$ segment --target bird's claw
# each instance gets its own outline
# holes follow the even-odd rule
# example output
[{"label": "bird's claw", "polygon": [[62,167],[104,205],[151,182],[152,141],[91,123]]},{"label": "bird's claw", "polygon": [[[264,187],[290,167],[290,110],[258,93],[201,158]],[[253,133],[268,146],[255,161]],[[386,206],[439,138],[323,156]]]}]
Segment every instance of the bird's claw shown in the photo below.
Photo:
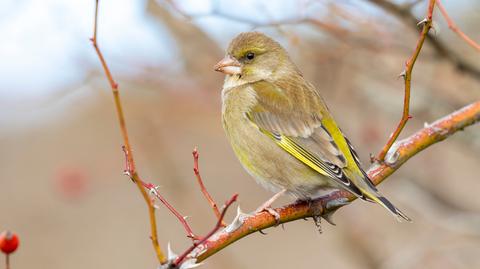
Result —
[{"label": "bird's claw", "polygon": [[267,212],[274,217],[276,222],[275,226],[278,226],[280,223],[280,215],[276,210],[269,206],[265,207],[258,208],[255,212],[257,214],[263,212]]}]

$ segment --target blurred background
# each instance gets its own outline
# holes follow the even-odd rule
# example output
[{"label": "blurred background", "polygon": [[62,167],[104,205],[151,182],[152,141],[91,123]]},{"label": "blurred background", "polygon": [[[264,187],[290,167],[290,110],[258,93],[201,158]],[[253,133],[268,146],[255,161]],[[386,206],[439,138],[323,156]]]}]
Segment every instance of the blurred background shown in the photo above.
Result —
[{"label": "blurred background", "polygon": [[[272,195],[254,182],[236,160],[222,130],[220,118],[220,93],[224,77],[211,68],[223,55],[228,42],[240,32],[254,29],[267,33],[282,43],[307,77],[318,87],[343,130],[357,148],[365,167],[369,165],[369,153],[378,153],[399,120],[403,103],[403,80],[398,77],[413,49],[418,35],[416,23],[425,16],[427,1],[381,1],[377,0],[341,1],[253,1],[191,0],[187,1],[101,0],[99,17],[99,44],[120,87],[121,94],[137,165],[142,179],[161,185],[160,192],[186,216],[197,234],[204,234],[215,224],[215,217],[196,184],[192,168],[191,150],[197,145],[200,152],[200,167],[206,186],[220,205],[234,193],[239,193],[239,203],[244,211],[253,210]],[[1,0],[0,5],[0,168],[0,230],[10,229],[20,234],[21,246],[12,258],[12,268],[156,268],[157,264],[150,242],[146,207],[134,184],[122,174],[124,167],[121,138],[109,86],[89,40],[93,27],[94,1],[24,0]],[[298,221],[267,230],[268,235],[254,234],[230,246],[206,261],[206,268],[480,268],[480,197],[474,192],[480,188],[480,126],[473,126],[426,150],[412,159],[380,186],[381,191],[414,220],[412,224],[398,223],[379,206],[356,201],[335,214],[336,227],[323,223],[320,235],[312,221]],[[422,51],[413,73],[411,120],[401,137],[406,136],[438,118],[480,98],[480,55],[449,30],[437,9],[434,14],[435,30]],[[480,2],[473,0],[445,1],[444,5],[456,24],[475,40],[480,40]],[[162,207],[157,211],[160,242],[165,249],[168,242],[177,253],[191,244],[175,218]],[[290,198],[282,198],[276,206],[291,202]],[[226,216],[231,221],[235,209]]]}]

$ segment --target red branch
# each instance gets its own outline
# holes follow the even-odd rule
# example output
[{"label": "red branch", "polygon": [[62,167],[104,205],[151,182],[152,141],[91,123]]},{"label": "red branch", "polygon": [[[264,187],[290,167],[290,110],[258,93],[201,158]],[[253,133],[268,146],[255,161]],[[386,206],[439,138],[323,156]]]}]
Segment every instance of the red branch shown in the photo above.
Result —
[{"label": "red branch", "polygon": [[178,212],[163,196],[159,194],[155,185],[151,184],[146,184],[145,187],[170,210],[170,211],[180,222],[184,228],[186,232],[188,237],[194,240],[198,240],[199,239],[193,232],[191,228],[187,222],[185,217]]},{"label": "red branch", "polygon": [[[327,214],[331,214],[340,207],[355,199],[353,195],[347,191],[339,190],[326,197],[322,197],[308,202],[290,204],[279,208],[275,209],[281,218],[278,220],[268,212],[263,212],[250,216],[245,217],[241,222],[241,225],[235,229],[221,231],[213,238],[203,243],[198,249],[202,249],[196,258],[196,262],[201,262],[212,255],[238,240],[252,233],[263,230],[270,227],[274,227],[280,224],[317,215],[325,216]],[[392,162],[373,165],[368,172],[369,177],[375,185],[379,184],[398,169],[412,157],[428,147],[447,138],[456,132],[480,121],[480,100],[454,112],[432,123],[403,140],[399,141],[395,143],[395,149],[394,158],[387,158]]]},{"label": "red branch", "polygon": [[158,192],[157,187],[153,184],[144,182],[137,173],[130,143],[125,119],[118,89],[118,85],[113,78],[109,68],[99,47],[97,41],[98,10],[99,0],[96,0],[94,23],[93,37],[90,39],[100,61],[111,88],[113,95],[119,123],[124,142],[123,151],[125,155],[125,168],[124,173],[130,177],[137,186],[148,207],[151,231],[151,238],[153,246],[160,264],[164,264],[169,261],[161,249],[158,243],[154,200],[150,199],[146,189],[165,205],[181,223],[186,231],[188,237],[192,238],[194,241],[191,247],[177,261],[179,265],[184,259],[195,247],[209,239],[214,233],[224,226],[223,219],[228,208],[237,198],[236,194],[226,203],[222,212],[220,213],[215,203],[205,187],[201,178],[198,165],[198,153],[195,149],[193,153],[194,159],[194,171],[202,191],[217,215],[218,219],[217,224],[212,231],[202,238],[195,236],[191,228],[182,215]]},{"label": "red branch", "polygon": [[[181,214],[159,193],[155,184],[147,183],[138,176],[137,181],[152,194],[163,204],[167,207],[167,208],[180,222],[184,228],[186,232],[188,237],[194,240],[199,239],[194,234],[190,226],[186,221],[186,218]],[[124,152],[126,161],[125,162],[126,167],[125,172],[126,175],[131,176],[132,172],[129,162],[128,154],[130,153],[123,147]]]},{"label": "red branch", "polygon": [[[211,205],[218,219],[216,225],[208,234],[201,238],[196,238],[184,217],[159,194],[155,185],[142,181],[137,173],[128,136],[126,125],[119,94],[118,85],[114,80],[105,60],[97,44],[97,28],[98,0],[96,0],[94,31],[91,40],[109,82],[113,95],[119,123],[124,142],[125,162],[125,171],[136,184],[148,206],[150,219],[151,233],[151,239],[159,261],[162,265],[169,262],[158,245],[154,204],[147,193],[146,189],[162,202],[179,220],[187,231],[187,235],[195,240],[193,244],[178,257],[173,260],[170,265],[176,268],[190,258],[194,258],[196,262],[200,262],[232,243],[247,235],[260,230],[297,219],[332,213],[347,202],[351,201],[356,198],[345,191],[337,191],[327,197],[323,197],[308,203],[297,203],[277,209],[281,220],[276,220],[271,214],[263,212],[243,220],[241,225],[232,230],[226,229],[219,231],[223,226],[223,221],[228,208],[236,201],[238,194],[233,195],[225,204],[221,213],[204,185],[199,171],[198,158],[198,153],[195,149],[193,153],[194,161],[194,171],[201,189],[204,195]],[[428,126],[405,140],[394,143],[409,118],[409,109],[411,74],[412,70],[432,23],[432,17],[435,0],[430,0],[427,17],[423,22],[423,28],[414,53],[407,62],[404,76],[405,82],[405,93],[403,117],[399,124],[380,154],[378,160],[382,161],[369,170],[369,176],[376,186],[397,169],[411,157],[427,147],[444,139],[455,132],[464,128],[480,120],[480,102],[475,103],[460,110]],[[396,150],[387,164],[383,162],[392,145]],[[202,248],[202,252],[196,253],[199,248]]]},{"label": "red branch", "polygon": [[99,4],[99,0],[96,0],[95,7],[94,25],[93,32],[93,36],[90,40],[100,61],[111,88],[114,99],[117,116],[124,142],[124,149],[126,157],[126,164],[129,175],[136,185],[147,205],[150,219],[151,238],[152,244],[156,253],[158,261],[162,264],[166,263],[167,259],[160,247],[158,241],[154,204],[150,199],[146,191],[143,187],[140,179],[136,171],[135,165],[128,134],[125,119],[118,89],[118,85],[114,80],[97,42],[98,9]]},{"label": "red branch", "polygon": [[473,40],[462,31],[461,31],[450,17],[447,12],[440,0],[436,0],[438,8],[447,22],[450,29],[453,31],[463,39],[471,46],[478,51],[480,51],[480,45]]},{"label": "red branch", "polygon": [[[197,181],[203,194],[207,200],[210,204],[218,220],[221,218],[221,214],[219,210],[217,205],[207,190],[204,184],[200,173],[199,166],[199,154],[197,148],[195,148],[192,153],[194,160],[194,166],[193,170],[195,175],[197,179]],[[222,220],[222,226],[226,226],[226,225]]]},{"label": "red branch", "polygon": [[414,65],[419,55],[427,35],[432,26],[432,19],[435,0],[430,0],[426,18],[419,23],[423,24],[423,28],[421,32],[414,51],[412,55],[408,60],[404,71],[402,75],[404,78],[404,86],[405,90],[404,101],[404,106],[403,110],[402,117],[395,130],[392,134],[387,142],[380,152],[376,160],[379,162],[383,162],[389,150],[398,137],[405,126],[407,122],[411,117],[409,113],[410,102],[411,82],[411,78]]},{"label": "red branch", "polygon": [[226,202],[217,222],[215,227],[206,235],[201,239],[190,247],[176,259],[173,263],[174,268],[178,268],[176,267],[181,264],[190,253],[198,246],[204,243],[214,235],[219,229],[223,227],[223,220],[228,209],[237,199],[239,194],[235,194]]}]

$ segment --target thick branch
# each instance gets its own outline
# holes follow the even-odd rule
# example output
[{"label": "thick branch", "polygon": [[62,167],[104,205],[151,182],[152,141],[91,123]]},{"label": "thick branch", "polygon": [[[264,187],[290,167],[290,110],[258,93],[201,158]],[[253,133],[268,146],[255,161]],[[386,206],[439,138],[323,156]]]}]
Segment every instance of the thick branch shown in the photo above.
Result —
[{"label": "thick branch", "polygon": [[215,234],[220,228],[224,227],[223,224],[223,220],[228,209],[237,199],[239,194],[235,194],[226,202],[223,209],[218,218],[217,223],[213,229],[210,232],[197,242],[195,243],[182,254],[178,257],[177,257],[173,263],[174,267],[178,267],[197,246],[203,244]]},{"label": "thick branch", "polygon": [[[424,128],[407,138],[394,144],[387,157],[385,163],[373,165],[368,172],[369,176],[376,185],[380,183],[400,167],[404,163],[409,159],[424,149],[475,123],[480,121],[480,100],[459,110],[435,122]],[[208,240],[198,247],[200,255],[197,258],[197,262],[200,262],[236,241],[252,233],[277,225],[276,221],[271,214],[264,212],[251,217],[246,217],[240,226],[232,231],[225,229],[214,236],[213,239]],[[304,218],[311,217],[317,214],[325,216],[327,214],[332,213],[346,202],[352,201],[356,198],[344,191],[337,191],[326,197],[322,197],[309,203],[300,203],[288,205],[284,207],[276,209],[280,217],[280,223],[284,223]]]}]

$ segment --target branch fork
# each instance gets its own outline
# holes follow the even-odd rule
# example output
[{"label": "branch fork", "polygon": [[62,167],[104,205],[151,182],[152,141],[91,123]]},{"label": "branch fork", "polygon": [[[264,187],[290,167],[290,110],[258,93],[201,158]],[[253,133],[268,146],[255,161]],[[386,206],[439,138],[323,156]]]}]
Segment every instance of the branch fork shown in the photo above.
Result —
[{"label": "branch fork", "polygon": [[160,264],[167,264],[169,260],[162,250],[158,242],[157,229],[155,210],[157,207],[155,204],[155,199],[151,199],[149,195],[152,195],[163,203],[177,218],[183,226],[189,238],[193,239],[193,244],[191,248],[174,261],[176,265],[181,264],[189,253],[197,246],[208,239],[224,225],[223,220],[227,209],[237,198],[236,194],[226,203],[222,212],[220,213],[215,203],[205,188],[199,172],[198,163],[198,152],[194,150],[194,171],[203,193],[211,205],[217,216],[217,224],[205,237],[199,237],[195,235],[187,222],[185,217],[180,214],[158,191],[159,187],[151,183],[144,182],[137,173],[134,159],[130,143],[125,119],[118,89],[118,83],[116,83],[106,62],[97,42],[97,34],[98,16],[99,0],[95,1],[95,13],[94,20],[93,35],[90,40],[100,61],[102,67],[110,85],[112,92],[120,128],[124,143],[123,150],[125,157],[125,165],[124,174],[128,176],[136,185],[147,205],[150,219],[150,225],[151,233],[150,237],[158,260]]},{"label": "branch fork", "polygon": [[[97,28],[98,0],[96,2],[93,37],[90,39],[100,61],[111,88],[114,100],[120,127],[124,142],[123,150],[125,157],[125,172],[137,186],[147,205],[150,219],[151,237],[152,243],[160,265],[160,269],[174,268],[187,269],[199,266],[202,261],[234,242],[252,233],[295,220],[321,216],[331,223],[331,216],[338,209],[354,200],[354,196],[343,190],[336,191],[327,196],[307,202],[296,203],[275,209],[280,219],[275,219],[269,212],[261,212],[254,215],[244,214],[238,206],[236,217],[228,227],[224,222],[225,215],[230,206],[237,200],[238,194],[233,195],[224,205],[221,211],[205,187],[199,169],[199,155],[196,147],[192,153],[194,161],[193,170],[201,190],[217,218],[216,225],[203,237],[196,236],[184,217],[160,194],[159,187],[154,184],[144,182],[137,173],[125,121],[117,84],[114,79],[102,54],[97,43]],[[410,90],[411,72],[429,31],[432,27],[432,16],[435,0],[430,0],[426,19],[422,21],[423,27],[414,52],[407,62],[403,75],[405,82],[404,108],[402,117],[396,129],[378,156],[372,158],[377,160],[368,172],[369,177],[376,186],[414,155],[429,146],[445,139],[455,132],[480,121],[480,101],[465,107],[431,124],[404,140],[396,141],[405,124],[412,117],[409,113]],[[155,211],[155,199],[157,199],[173,213],[183,226],[188,237],[192,239],[192,245],[179,255],[175,254],[171,249],[169,243],[166,256],[158,244]]]},{"label": "branch fork", "polygon": [[412,117],[410,114],[410,103],[411,81],[412,73],[414,65],[419,55],[429,31],[432,27],[432,23],[433,11],[435,3],[435,0],[430,0],[426,18],[419,22],[417,25],[422,25],[423,28],[417,41],[416,47],[412,55],[407,61],[405,65],[405,70],[400,74],[404,79],[404,104],[402,116],[395,130],[389,138],[387,142],[378,155],[375,160],[375,161],[379,163],[383,163],[387,154],[394,143],[407,123]]}]

